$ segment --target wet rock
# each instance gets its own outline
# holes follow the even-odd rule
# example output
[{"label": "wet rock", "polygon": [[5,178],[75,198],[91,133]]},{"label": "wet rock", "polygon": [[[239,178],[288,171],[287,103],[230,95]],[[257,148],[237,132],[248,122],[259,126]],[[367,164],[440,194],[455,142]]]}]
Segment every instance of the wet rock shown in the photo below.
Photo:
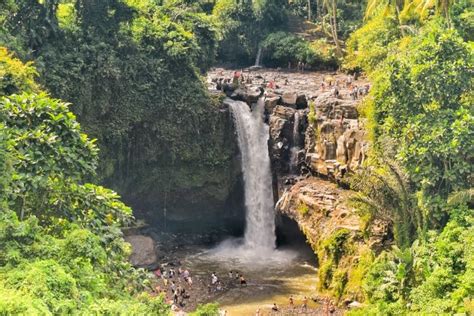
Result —
[{"label": "wet rock", "polygon": [[129,259],[130,263],[135,267],[142,268],[147,268],[152,269],[157,266],[157,257],[155,249],[155,245],[154,241],[151,237],[140,235],[133,235],[129,236],[125,236],[125,240],[132,245],[132,253]]},{"label": "wet rock", "polygon": [[234,90],[230,96],[232,99],[245,102],[249,104],[255,103],[257,102],[259,98],[261,93],[257,87],[250,86],[248,87],[240,87],[235,90]]}]

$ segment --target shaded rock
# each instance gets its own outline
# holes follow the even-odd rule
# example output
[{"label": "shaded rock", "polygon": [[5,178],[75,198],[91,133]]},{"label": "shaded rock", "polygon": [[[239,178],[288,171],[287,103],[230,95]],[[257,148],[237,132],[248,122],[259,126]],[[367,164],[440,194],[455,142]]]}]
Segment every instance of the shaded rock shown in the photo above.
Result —
[{"label": "shaded rock", "polygon": [[133,235],[129,236],[125,236],[125,240],[132,245],[132,253],[129,259],[130,263],[135,267],[142,268],[149,268],[151,269],[157,265],[157,257],[155,249],[155,245],[154,241],[151,237],[140,235]]},{"label": "shaded rock", "polygon": [[295,104],[297,109],[304,109],[308,107],[308,102],[305,94],[303,93],[298,93],[297,98]]}]

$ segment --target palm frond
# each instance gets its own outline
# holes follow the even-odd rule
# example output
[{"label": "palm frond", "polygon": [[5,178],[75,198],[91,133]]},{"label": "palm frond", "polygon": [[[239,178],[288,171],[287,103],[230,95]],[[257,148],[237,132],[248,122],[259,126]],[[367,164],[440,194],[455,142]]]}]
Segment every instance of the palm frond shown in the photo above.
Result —
[{"label": "palm frond", "polygon": [[472,204],[474,201],[474,190],[473,188],[469,188],[469,189],[458,191],[451,194],[448,199],[448,204],[452,206],[454,206],[464,204]]}]

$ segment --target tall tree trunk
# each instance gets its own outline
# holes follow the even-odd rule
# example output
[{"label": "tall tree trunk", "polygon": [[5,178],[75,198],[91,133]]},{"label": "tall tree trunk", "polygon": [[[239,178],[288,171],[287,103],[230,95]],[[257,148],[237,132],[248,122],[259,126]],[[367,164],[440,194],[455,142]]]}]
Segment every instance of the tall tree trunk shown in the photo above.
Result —
[{"label": "tall tree trunk", "polygon": [[322,0],[316,0],[316,10],[317,20],[320,21],[321,19],[321,10],[322,10],[320,1]]},{"label": "tall tree trunk", "polygon": [[311,14],[312,16],[311,7],[311,0],[307,0],[307,6],[308,14],[307,18],[310,22],[311,20]]},{"label": "tall tree trunk", "polygon": [[338,39],[337,30],[337,0],[332,0],[331,2],[332,12],[331,16],[332,34],[336,47],[336,52],[338,56],[338,57],[342,57],[342,50]]}]

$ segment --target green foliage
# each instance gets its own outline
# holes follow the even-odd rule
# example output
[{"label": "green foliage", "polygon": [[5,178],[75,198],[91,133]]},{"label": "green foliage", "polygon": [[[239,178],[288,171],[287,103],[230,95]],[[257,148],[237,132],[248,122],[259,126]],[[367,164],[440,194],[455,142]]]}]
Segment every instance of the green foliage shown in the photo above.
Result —
[{"label": "green foliage", "polygon": [[263,41],[262,46],[265,52],[263,61],[265,65],[286,67],[290,62],[294,67],[299,62],[303,62],[313,68],[335,68],[337,64],[333,47],[328,44],[324,39],[311,43],[295,35],[283,32],[270,33],[267,38]]},{"label": "green foliage", "polygon": [[[418,17],[418,22],[403,21],[403,14],[409,14],[408,8],[398,16],[398,23],[412,23],[411,35],[400,34],[386,40],[387,49],[383,49],[383,41],[375,40],[368,26],[382,18],[378,16],[369,21],[362,29],[354,34],[349,45],[355,46],[345,63],[370,71],[373,84],[365,109],[375,147],[371,154],[377,156],[369,163],[369,167],[353,185],[361,193],[355,198],[358,208],[367,211],[373,216],[391,223],[398,246],[379,255],[371,266],[364,283],[365,292],[370,304],[362,310],[350,314],[371,315],[452,314],[472,312],[474,291],[473,287],[474,277],[472,270],[473,239],[472,200],[472,162],[474,122],[472,114],[472,65],[474,53],[472,46],[463,41],[463,29],[470,27],[460,15],[470,12],[462,1],[448,11],[445,2],[442,16],[450,12],[451,17],[444,20],[431,13],[426,17]],[[382,50],[375,60],[370,50],[378,45]],[[356,55],[361,50],[364,40],[367,44],[367,54]],[[384,145],[388,139],[393,145],[389,151]],[[454,29],[449,27],[451,21],[462,36]]]},{"label": "green foliage", "polygon": [[378,70],[374,76],[373,106],[375,106],[376,133],[379,138],[389,134],[398,144],[397,157],[405,167],[419,190],[419,198],[426,222],[442,222],[444,202],[450,192],[465,188],[469,185],[468,178],[473,172],[472,158],[473,146],[474,119],[469,109],[469,103],[471,98],[472,78],[470,71],[473,59],[473,50],[467,46],[453,30],[446,31],[438,22],[427,25],[420,36],[414,39],[404,50],[390,56],[384,66]]},{"label": "green foliage", "polygon": [[342,295],[343,289],[347,280],[345,271],[338,270],[338,266],[339,262],[347,250],[346,244],[351,233],[346,229],[339,229],[333,233],[327,238],[319,242],[318,249],[318,259],[319,263],[318,276],[319,279],[318,286],[321,290],[327,290],[332,286],[338,296]]},{"label": "green foliage", "polygon": [[399,37],[400,33],[396,23],[393,17],[380,15],[372,19],[367,23],[356,31],[352,33],[347,42],[347,54],[343,66],[346,69],[353,71],[358,71],[363,70],[369,72],[373,71],[387,56],[390,50],[390,44],[396,41]]},{"label": "green foliage", "polygon": [[378,159],[372,159],[370,166],[362,169],[350,176],[349,181],[351,188],[358,192],[349,199],[359,211],[362,217],[368,218],[368,225],[375,220],[382,220],[383,222],[390,223],[397,245],[403,248],[409,245],[416,237],[416,232],[423,229],[422,215],[420,209],[418,208],[414,190],[407,174],[396,160],[389,158],[388,154],[394,150],[386,143]]},{"label": "green foliage", "polygon": [[219,314],[219,305],[216,303],[210,303],[208,304],[203,304],[199,305],[195,311],[189,314],[192,316],[218,316]]},{"label": "green foliage", "polygon": [[4,47],[0,47],[0,97],[3,96],[8,95],[22,91],[33,92],[37,92],[39,88],[35,81],[37,74],[36,70],[32,65],[32,63],[23,63],[18,59],[13,57],[13,55]]},{"label": "green foliage", "polygon": [[281,30],[286,26],[286,16],[285,11],[286,1],[280,0],[240,1],[234,0],[217,0],[213,10],[213,15],[217,20],[222,39],[219,50],[218,58],[223,61],[238,64],[250,64],[254,62],[257,51],[260,44],[269,33]]},{"label": "green foliage", "polygon": [[308,214],[310,210],[308,206],[304,203],[303,202],[299,204],[298,208],[298,212],[303,216],[307,215]]},{"label": "green foliage", "polygon": [[[88,135],[95,138],[101,149],[97,178],[121,192],[127,201],[134,201],[137,208],[155,211],[165,203],[179,210],[180,203],[195,204],[196,199],[219,208],[226,202],[235,181],[235,176],[227,171],[232,165],[235,142],[230,138],[231,130],[227,128],[227,116],[214,106],[200,73],[207,70],[214,61],[218,43],[218,27],[206,4],[187,1],[112,0],[108,1],[97,0],[87,1],[78,0],[33,2],[24,0],[12,3],[5,11],[12,11],[12,16],[5,16],[4,30],[9,36],[5,40],[0,35],[0,43],[15,49],[24,60],[34,60],[43,86],[54,96],[73,103],[72,109]],[[51,14],[50,24],[43,25],[40,15]],[[192,189],[199,197],[192,197],[187,193]],[[14,37],[19,44],[11,45],[10,37]],[[17,17],[23,22],[17,27]],[[31,30],[43,30],[33,34]]]},{"label": "green foliage", "polygon": [[401,314],[417,313],[426,314],[450,314],[468,312],[469,302],[473,300],[474,284],[472,258],[474,252],[472,216],[466,222],[460,225],[456,220],[448,223],[441,234],[431,231],[426,241],[418,240],[409,248],[403,251],[398,249],[383,254],[377,258],[365,281],[365,287],[372,305],[367,309],[380,313],[395,314],[395,312]]},{"label": "green foliage", "polygon": [[145,291],[145,271],[133,269],[127,260],[130,253],[129,245],[125,243],[121,229],[133,219],[130,209],[120,202],[115,192],[92,184],[83,184],[86,177],[94,173],[97,162],[97,149],[94,144],[81,130],[67,104],[49,97],[45,94],[24,94],[5,96],[0,99],[0,162],[0,250],[0,314],[84,314],[94,310],[100,313],[140,315],[145,314],[167,315],[169,310],[162,297],[150,297]]}]

